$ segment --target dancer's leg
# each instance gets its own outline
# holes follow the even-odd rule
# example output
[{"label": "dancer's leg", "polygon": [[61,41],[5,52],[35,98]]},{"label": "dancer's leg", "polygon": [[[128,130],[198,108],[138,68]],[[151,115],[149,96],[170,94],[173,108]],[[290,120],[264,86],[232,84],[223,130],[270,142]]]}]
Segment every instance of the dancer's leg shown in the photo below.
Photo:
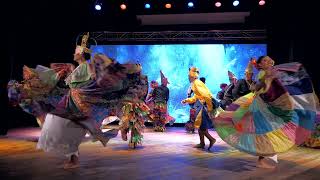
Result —
[{"label": "dancer's leg", "polygon": [[70,169],[79,167],[79,153],[77,150],[77,152],[66,155],[68,159],[68,161],[66,161],[64,165],[64,169]]},{"label": "dancer's leg", "polygon": [[203,129],[204,135],[205,136],[209,139],[210,143],[208,148],[209,152],[212,146],[213,146],[216,141],[216,139],[212,137],[208,131],[208,129],[205,129],[204,131]]},{"label": "dancer's leg", "polygon": [[96,128],[94,124],[91,120],[85,120],[77,122],[82,126],[86,128],[90,133],[93,137],[94,139],[95,140],[93,141],[98,140],[103,144],[101,145],[106,146],[107,142],[111,139],[105,137],[102,132],[101,129]]},{"label": "dancer's leg", "polygon": [[198,132],[200,140],[200,144],[198,144],[194,147],[196,148],[199,148],[204,149],[205,144],[204,137],[204,131],[200,129],[198,129]]}]

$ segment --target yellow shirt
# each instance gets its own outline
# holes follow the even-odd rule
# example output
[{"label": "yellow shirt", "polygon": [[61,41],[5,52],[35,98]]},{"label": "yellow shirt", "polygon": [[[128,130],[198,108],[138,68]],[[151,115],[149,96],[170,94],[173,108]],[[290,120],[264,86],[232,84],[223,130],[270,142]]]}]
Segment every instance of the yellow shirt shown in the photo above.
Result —
[{"label": "yellow shirt", "polygon": [[205,84],[201,81],[197,79],[195,80],[194,80],[191,86],[192,89],[194,93],[194,96],[190,98],[185,99],[186,102],[190,104],[195,103],[197,99],[198,100],[202,103],[204,103],[205,102],[207,106],[209,112],[213,110],[212,99],[213,96],[212,95],[210,91]]}]

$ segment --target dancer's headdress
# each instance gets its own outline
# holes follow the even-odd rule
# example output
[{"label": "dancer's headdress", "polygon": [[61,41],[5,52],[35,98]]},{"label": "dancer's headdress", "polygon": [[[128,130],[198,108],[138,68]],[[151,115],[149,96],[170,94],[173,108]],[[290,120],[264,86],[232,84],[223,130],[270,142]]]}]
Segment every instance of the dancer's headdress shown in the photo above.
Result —
[{"label": "dancer's headdress", "polygon": [[198,78],[199,74],[199,69],[195,67],[191,67],[190,69],[189,67],[189,76],[191,77]]},{"label": "dancer's headdress", "polygon": [[273,66],[275,62],[275,61],[268,56],[264,56],[261,60],[266,60],[272,63]]},{"label": "dancer's headdress", "polygon": [[260,64],[262,60],[266,60],[272,63],[272,67],[274,65],[275,61],[268,56],[261,56],[261,58],[260,56],[256,62],[254,59],[253,64],[257,69],[260,69],[262,67],[259,67],[259,62]]},{"label": "dancer's headdress", "polygon": [[88,32],[84,35],[83,36],[81,42],[81,44],[76,46],[76,47],[75,53],[77,54],[89,53],[93,52],[88,48],[87,49],[89,37],[89,32]]},{"label": "dancer's headdress", "polygon": [[230,79],[236,79],[236,76],[230,71],[228,71],[229,80]]},{"label": "dancer's headdress", "polygon": [[160,69],[161,80],[161,84],[168,83],[166,84],[170,84],[168,81],[168,80],[164,75]]},{"label": "dancer's headdress", "polygon": [[220,86],[221,90],[222,89],[228,86],[226,83],[221,83]]}]

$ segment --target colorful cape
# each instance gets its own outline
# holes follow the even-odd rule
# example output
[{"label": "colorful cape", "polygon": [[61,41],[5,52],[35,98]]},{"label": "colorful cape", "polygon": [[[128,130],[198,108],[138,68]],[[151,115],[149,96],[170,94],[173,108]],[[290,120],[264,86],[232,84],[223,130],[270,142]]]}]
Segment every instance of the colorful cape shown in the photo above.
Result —
[{"label": "colorful cape", "polygon": [[[148,88],[147,77],[141,74],[141,66],[138,64],[120,64],[101,54],[96,54],[91,64],[85,63],[80,65],[74,70],[70,64],[58,64],[49,68],[44,67],[33,69],[26,67],[24,69],[24,81],[17,83],[11,83],[8,87],[10,97],[15,97],[12,100],[18,101],[19,105],[26,111],[37,117],[42,114],[51,113],[75,122],[90,121],[95,122],[95,127],[100,127],[101,123],[111,110],[116,110],[118,116],[121,117],[121,110],[125,103],[129,101],[134,102],[146,98]],[[88,78],[90,70],[94,72],[95,76]],[[62,86],[60,82],[67,81],[68,86]],[[89,131],[93,127],[86,127]],[[80,77],[77,75],[84,75]]]}]

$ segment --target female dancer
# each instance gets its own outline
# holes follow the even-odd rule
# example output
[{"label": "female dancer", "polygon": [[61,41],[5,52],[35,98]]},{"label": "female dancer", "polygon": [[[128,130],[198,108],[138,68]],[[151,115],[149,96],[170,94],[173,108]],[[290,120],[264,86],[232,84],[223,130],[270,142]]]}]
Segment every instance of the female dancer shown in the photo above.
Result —
[{"label": "female dancer", "polygon": [[224,112],[222,112],[213,120],[216,130],[221,138],[230,145],[240,150],[253,155],[259,156],[257,167],[270,168],[274,168],[263,160],[267,157],[271,157],[281,152],[285,152],[295,145],[303,143],[310,135],[312,131],[316,114],[315,103],[315,96],[310,78],[300,63],[290,63],[274,66],[274,62],[269,56],[261,56],[255,63],[256,68],[260,71],[258,75],[258,81],[253,89],[255,93],[250,93],[234,101]]},{"label": "female dancer", "polygon": [[[128,90],[141,83],[141,78],[135,79],[134,82],[129,81],[131,75],[136,72],[136,64],[120,64],[101,54],[96,54],[93,59],[90,65],[86,60],[89,56],[90,50],[87,46],[88,34],[83,36],[81,45],[77,47],[74,56],[74,60],[78,62],[79,66],[75,69],[66,68],[62,71],[63,68],[52,69],[48,68],[42,68],[33,69],[24,67],[24,81],[17,86],[12,85],[8,88],[17,88],[18,96],[15,96],[19,104],[23,109],[37,117],[38,115],[47,114],[41,133],[37,147],[49,152],[53,152],[69,157],[65,163],[64,168],[73,168],[78,167],[78,148],[86,131],[90,132],[95,140],[99,140],[105,146],[111,137],[115,137],[119,131],[116,130],[103,134],[99,128],[102,121],[105,117],[109,115],[110,109],[116,109],[120,112],[123,106],[123,97],[129,93],[139,96],[145,96]],[[58,81],[67,76],[61,72],[69,74],[65,80],[68,86],[65,89],[60,87]]]}]

